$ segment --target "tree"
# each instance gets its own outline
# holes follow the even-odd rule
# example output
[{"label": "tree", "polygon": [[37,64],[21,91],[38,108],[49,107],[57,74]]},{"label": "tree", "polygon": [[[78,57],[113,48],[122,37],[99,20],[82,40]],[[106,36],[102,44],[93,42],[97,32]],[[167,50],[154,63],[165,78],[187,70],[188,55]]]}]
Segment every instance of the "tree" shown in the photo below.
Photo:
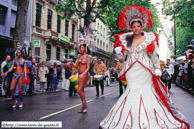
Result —
[{"label": "tree", "polygon": [[13,37],[14,41],[14,47],[13,47],[15,50],[17,43],[18,42],[23,41],[25,40],[26,28],[27,20],[28,12],[29,0],[18,0],[17,3],[17,13],[16,17],[15,32]]},{"label": "tree", "polygon": [[[109,28],[111,33],[110,35],[112,38],[112,35],[116,33],[120,33],[120,31],[118,28],[118,19],[123,9],[131,4],[138,4],[145,7],[150,9],[154,16],[154,21],[153,30],[156,31],[159,25],[158,23],[159,19],[157,14],[157,10],[153,4],[151,4],[150,0],[92,0],[66,0],[64,4],[60,4],[55,7],[57,8],[55,8],[58,13],[63,13],[63,18],[69,18],[74,14],[76,13],[79,17],[84,19],[84,25],[88,27],[90,27],[89,26],[91,22],[95,22],[96,18],[98,18]],[[83,5],[86,4],[86,6]]]},{"label": "tree", "polygon": [[179,0],[173,1],[167,0],[163,0],[163,6],[164,8],[162,10],[163,14],[164,14],[167,16],[171,16],[171,20],[175,20],[176,36],[176,47],[177,47],[176,51],[178,56],[183,55],[184,51],[188,50],[187,49],[186,46],[190,44],[190,42],[193,38],[194,34],[193,30],[194,28],[194,1],[192,0],[191,1],[185,0]]},{"label": "tree", "polygon": [[58,13],[62,13],[63,14],[62,18],[69,18],[74,14],[76,13],[80,19],[83,18],[84,20],[84,24],[87,28],[92,23],[90,22],[95,22],[96,18],[99,18],[99,9],[106,7],[109,2],[109,0],[65,0],[64,4],[58,4],[55,9]]}]

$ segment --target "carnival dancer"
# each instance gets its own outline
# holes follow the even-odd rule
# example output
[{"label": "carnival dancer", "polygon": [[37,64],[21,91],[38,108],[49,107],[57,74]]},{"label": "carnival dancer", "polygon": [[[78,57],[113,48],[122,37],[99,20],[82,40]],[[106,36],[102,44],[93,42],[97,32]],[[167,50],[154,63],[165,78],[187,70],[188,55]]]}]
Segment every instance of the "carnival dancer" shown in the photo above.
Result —
[{"label": "carnival dancer", "polygon": [[103,82],[104,73],[107,69],[104,63],[102,63],[102,58],[98,57],[97,61],[99,62],[95,64],[93,69],[95,76],[94,74],[96,89],[96,94],[97,92],[96,96],[99,96],[99,83],[101,88],[101,93],[103,96],[104,92],[104,80]]},{"label": "carnival dancer", "polygon": [[[124,67],[124,60],[121,60],[117,62],[116,68],[118,71],[118,75]],[[123,85],[120,78],[119,80],[118,78],[119,82],[119,89],[120,95],[119,95],[120,97],[123,93]],[[126,87],[125,86],[125,88],[126,88]]]},{"label": "carnival dancer", "polygon": [[20,108],[23,107],[23,89],[24,79],[27,80],[26,65],[27,61],[24,60],[22,56],[23,52],[25,49],[25,43],[23,42],[19,42],[17,47],[18,47],[16,51],[16,57],[17,57],[16,59],[12,61],[12,65],[10,69],[5,73],[4,74],[4,78],[9,73],[15,68],[15,70],[14,75],[12,79],[11,86],[10,91],[11,89],[11,95],[13,100],[13,104],[12,108],[15,108],[17,104],[17,101],[15,95],[15,88],[18,83],[19,88],[19,92],[20,100],[19,106]]},{"label": "carnival dancer", "polygon": [[108,114],[100,124],[100,128],[107,129],[168,129],[190,129],[189,124],[185,122],[185,118],[183,116],[172,104],[172,102],[164,84],[160,80],[161,72],[160,67],[160,63],[155,50],[155,44],[158,40],[157,35],[152,32],[143,32],[143,30],[148,24],[148,28],[152,26],[152,16],[151,12],[147,9],[138,5],[131,5],[123,10],[119,18],[119,28],[123,30],[130,29],[132,32],[118,34],[115,45],[115,49],[116,53],[120,54],[120,58],[126,59],[124,67],[120,73],[119,79],[127,81],[127,88],[123,94],[112,108]]},{"label": "carnival dancer", "polygon": [[88,54],[86,54],[86,50],[87,48],[86,44],[81,44],[80,46],[80,50],[81,54],[79,55],[76,63],[74,64],[73,62],[65,63],[64,67],[65,66],[71,65],[75,68],[78,68],[78,87],[77,92],[78,92],[80,96],[82,101],[82,105],[83,105],[81,109],[78,113],[86,113],[87,111],[87,107],[84,91],[84,87],[88,80],[89,80],[90,76],[89,77],[88,72],[90,68],[90,58]]}]

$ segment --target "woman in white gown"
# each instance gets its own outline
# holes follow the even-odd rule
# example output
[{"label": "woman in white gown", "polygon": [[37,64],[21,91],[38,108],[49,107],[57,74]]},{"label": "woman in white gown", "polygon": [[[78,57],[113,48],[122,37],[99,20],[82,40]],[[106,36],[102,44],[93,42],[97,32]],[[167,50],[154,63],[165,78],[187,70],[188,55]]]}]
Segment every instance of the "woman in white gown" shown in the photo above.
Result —
[{"label": "woman in white gown", "polygon": [[152,32],[145,32],[141,31],[148,25],[148,27],[152,27],[152,15],[150,11],[137,5],[133,5],[125,8],[119,18],[119,28],[124,30],[127,28],[131,30],[131,32],[118,34],[115,45],[115,51],[120,57],[125,59],[125,66],[121,72],[119,78],[122,80],[127,81],[127,88],[123,94],[112,108],[106,117],[102,120],[100,124],[100,128],[107,129],[190,129],[189,124],[185,122],[184,116],[179,112],[176,109],[172,104],[170,97],[166,90],[165,86],[163,84],[160,80],[161,73],[159,60],[155,51],[155,45],[158,41],[158,38],[156,34]]}]

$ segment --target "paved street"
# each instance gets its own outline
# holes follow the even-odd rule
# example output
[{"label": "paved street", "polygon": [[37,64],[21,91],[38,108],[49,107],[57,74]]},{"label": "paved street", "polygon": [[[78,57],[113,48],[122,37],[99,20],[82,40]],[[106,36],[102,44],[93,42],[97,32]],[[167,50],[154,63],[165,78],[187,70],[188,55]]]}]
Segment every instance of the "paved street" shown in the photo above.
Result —
[{"label": "paved street", "polygon": [[[12,100],[7,100],[1,99],[0,105],[0,121],[62,121],[63,129],[98,129],[100,121],[105,117],[110,109],[114,104],[117,100],[119,95],[118,88],[118,83],[113,83],[115,84],[111,84],[111,87],[105,87],[105,95],[96,98],[95,87],[85,87],[86,98],[88,102],[88,112],[85,114],[80,114],[76,113],[81,109],[81,101],[79,95],[70,97],[68,96],[68,92],[63,90],[51,93],[41,93],[43,94],[38,93],[37,95],[31,96],[29,95],[25,97],[23,110],[18,108],[14,110],[11,108],[12,104]],[[194,116],[193,118],[194,111],[193,109],[194,105],[193,100],[194,102],[194,97],[181,89],[173,86],[170,93],[174,102],[176,107],[178,107],[181,112],[187,117],[191,125],[191,129],[194,129]]]}]

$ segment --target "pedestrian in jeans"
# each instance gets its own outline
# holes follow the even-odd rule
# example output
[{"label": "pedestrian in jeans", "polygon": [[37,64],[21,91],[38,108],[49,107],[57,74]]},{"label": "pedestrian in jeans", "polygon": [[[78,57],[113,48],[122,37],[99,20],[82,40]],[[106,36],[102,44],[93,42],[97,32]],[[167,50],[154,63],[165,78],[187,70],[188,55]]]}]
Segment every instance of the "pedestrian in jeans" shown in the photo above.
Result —
[{"label": "pedestrian in jeans", "polygon": [[93,70],[94,70],[95,76],[94,74],[96,88],[96,92],[97,92],[96,96],[99,96],[99,83],[101,88],[101,93],[103,96],[104,92],[104,83],[103,76],[104,78],[104,73],[107,69],[104,63],[103,63],[101,58],[98,58],[98,63],[96,63]]},{"label": "pedestrian in jeans", "polygon": [[167,68],[166,69],[167,73],[171,76],[171,78],[165,82],[165,84],[168,88],[169,91],[171,88],[172,75],[174,74],[174,66],[170,63],[170,59],[167,59],[167,65],[166,63]]},{"label": "pedestrian in jeans", "polygon": [[53,66],[52,73],[53,76],[52,77],[51,87],[51,91],[54,91],[56,87],[57,77],[57,63],[55,62]]},{"label": "pedestrian in jeans", "polygon": [[37,77],[36,64],[36,59],[34,58],[32,58],[32,65],[29,69],[30,73],[29,75],[30,79],[30,83],[29,92],[32,96],[33,95],[35,94],[34,87],[34,82]]},{"label": "pedestrian in jeans", "polygon": [[40,83],[40,92],[41,92],[45,91],[44,86],[47,81],[46,74],[48,74],[49,70],[48,69],[45,65],[45,63],[43,60],[42,65],[39,69],[39,74],[38,72]]}]

